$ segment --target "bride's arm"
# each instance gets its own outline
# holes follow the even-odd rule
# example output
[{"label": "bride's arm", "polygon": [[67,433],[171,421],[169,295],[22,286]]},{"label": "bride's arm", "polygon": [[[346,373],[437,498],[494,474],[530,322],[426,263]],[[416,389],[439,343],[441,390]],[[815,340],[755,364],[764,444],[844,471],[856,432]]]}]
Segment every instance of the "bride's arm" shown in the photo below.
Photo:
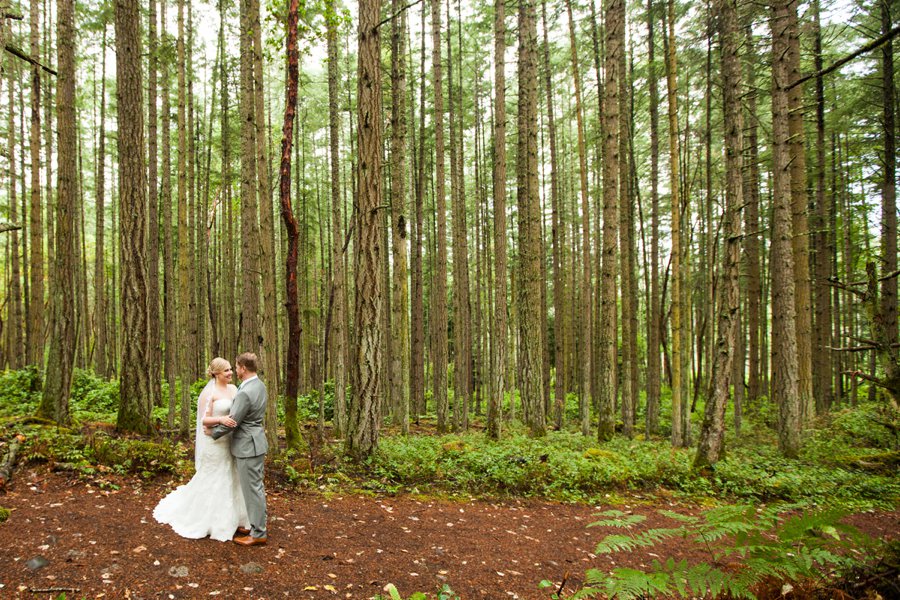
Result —
[{"label": "bride's arm", "polygon": [[228,418],[227,415],[223,416],[213,416],[212,413],[213,405],[216,399],[210,399],[208,403],[207,409],[205,414],[202,420],[202,424],[206,427],[222,424],[225,419]]}]

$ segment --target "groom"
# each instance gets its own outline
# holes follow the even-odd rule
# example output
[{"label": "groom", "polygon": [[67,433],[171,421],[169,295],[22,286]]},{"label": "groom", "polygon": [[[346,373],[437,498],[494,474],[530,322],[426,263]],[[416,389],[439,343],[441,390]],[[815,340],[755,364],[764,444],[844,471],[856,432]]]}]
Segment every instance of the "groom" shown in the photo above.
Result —
[{"label": "groom", "polygon": [[235,461],[251,527],[249,531],[239,527],[232,541],[243,546],[264,545],[267,541],[266,523],[267,517],[264,483],[264,463],[268,446],[262,424],[266,410],[267,394],[266,387],[257,375],[257,356],[247,351],[236,358],[236,374],[242,382],[232,403],[230,418],[237,423],[233,428],[218,424],[212,428],[211,436],[216,439],[233,432],[230,449]]}]

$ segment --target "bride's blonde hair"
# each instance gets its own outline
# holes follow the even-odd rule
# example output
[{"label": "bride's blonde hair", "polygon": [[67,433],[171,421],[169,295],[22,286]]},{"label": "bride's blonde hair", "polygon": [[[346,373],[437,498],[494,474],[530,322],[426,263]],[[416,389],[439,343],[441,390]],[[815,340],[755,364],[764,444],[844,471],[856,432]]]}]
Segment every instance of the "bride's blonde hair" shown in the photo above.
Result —
[{"label": "bride's blonde hair", "polygon": [[206,372],[206,376],[210,379],[214,378],[218,374],[230,368],[230,363],[225,359],[221,357],[215,357],[210,363],[208,367]]}]

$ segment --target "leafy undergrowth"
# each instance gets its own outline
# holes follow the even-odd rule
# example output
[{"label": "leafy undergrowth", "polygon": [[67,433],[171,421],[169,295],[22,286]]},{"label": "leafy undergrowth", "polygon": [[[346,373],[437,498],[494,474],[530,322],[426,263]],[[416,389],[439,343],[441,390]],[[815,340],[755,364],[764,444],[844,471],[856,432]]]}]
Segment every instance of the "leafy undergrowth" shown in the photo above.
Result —
[{"label": "leafy undergrowth", "polygon": [[[694,450],[672,448],[667,437],[627,439],[622,435],[602,444],[573,430],[552,431],[542,438],[531,438],[517,423],[507,423],[501,441],[490,440],[480,431],[481,419],[473,416],[472,433],[437,435],[433,423],[424,418],[409,437],[385,429],[377,452],[364,464],[355,464],[344,456],[340,442],[321,440],[311,423],[300,447],[270,456],[270,476],[276,485],[324,490],[490,497],[494,496],[535,497],[562,501],[609,502],[619,495],[678,494],[696,499],[711,498],[742,501],[830,503],[854,510],[895,507],[900,499],[900,413],[884,404],[869,404],[851,409],[835,410],[806,431],[801,459],[789,460],[779,455],[771,413],[762,402],[745,419],[740,438],[729,432],[726,459],[699,473],[692,468]],[[41,377],[37,370],[28,368],[0,373],[0,424],[6,431],[0,442],[19,432],[26,436],[25,459],[66,466],[90,476],[105,472],[151,477],[157,473],[190,473],[192,445],[189,440],[179,442],[164,434],[149,440],[119,435],[113,430],[118,400],[118,383],[76,368],[70,404],[72,429],[58,429],[31,418],[40,399]],[[316,395],[300,398],[300,415],[318,415]],[[166,408],[154,408],[155,426],[166,431]],[[326,419],[332,409],[333,389],[325,388]],[[664,410],[661,436],[667,434],[667,416]],[[194,399],[202,381],[191,385]],[[163,385],[163,397],[168,399],[168,387]],[[577,410],[571,397],[569,411]]]},{"label": "leafy undergrowth", "polygon": [[872,564],[868,557],[882,555],[882,544],[841,521],[847,513],[836,509],[811,509],[803,505],[784,505],[769,507],[734,505],[706,510],[698,516],[686,515],[666,510],[658,512],[678,523],[677,527],[652,529],[631,533],[633,527],[644,520],[643,516],[610,511],[600,514],[604,519],[591,525],[624,529],[626,533],[608,535],[595,547],[597,555],[631,551],[640,548],[651,549],[664,541],[679,538],[707,549],[707,561],[693,564],[671,558],[654,560],[648,570],[619,567],[608,573],[594,569],[587,572],[585,586],[571,597],[576,598],[600,597],[627,600],[649,597],[687,597],[755,599],[769,590],[774,582],[780,585],[782,595],[796,588],[806,588],[807,592],[832,590],[854,569],[866,568]]},{"label": "leafy undergrowth", "polygon": [[[437,435],[433,422],[423,419],[408,437],[386,428],[376,453],[361,465],[351,462],[342,452],[341,442],[319,438],[313,423],[318,412],[316,395],[302,398],[300,414],[308,419],[301,447],[271,454],[267,474],[271,484],[286,489],[463,497],[531,497],[562,501],[613,504],[621,497],[647,499],[677,495],[715,508],[696,517],[686,517],[679,527],[605,541],[596,551],[628,550],[630,544],[646,545],[663,536],[681,536],[702,541],[715,530],[715,542],[728,538],[738,550],[711,556],[707,565],[691,565],[663,557],[645,572],[588,573],[582,594],[622,598],[689,595],[713,597],[779,598],[789,590],[794,598],[883,596],[897,598],[898,545],[876,547],[839,523],[844,512],[895,508],[900,500],[900,414],[883,403],[832,411],[805,432],[801,458],[791,461],[780,456],[770,414],[761,408],[746,417],[741,435],[728,434],[726,457],[713,467],[699,472],[692,468],[693,449],[673,449],[666,437],[665,419],[659,438],[617,436],[605,444],[572,430],[552,431],[542,438],[532,438],[516,423],[506,423],[503,440],[491,441],[480,430],[482,423],[476,416],[470,433]],[[72,424],[64,429],[32,417],[40,400],[41,374],[32,369],[0,373],[0,447],[19,433],[26,438],[18,460],[67,470],[98,485],[115,487],[122,477],[191,476],[193,443],[161,434],[150,439],[118,434],[114,426],[119,384],[77,369],[70,404]],[[153,409],[158,431],[166,429],[166,408]],[[437,592],[437,598],[456,598],[449,588]],[[794,503],[792,515],[784,516],[784,503]],[[333,401],[326,388],[326,419]],[[386,598],[400,598],[398,591],[386,589]],[[625,515],[607,515],[631,525]],[[191,385],[194,399],[202,382]],[[415,592],[410,598],[436,597]],[[834,576],[814,577],[815,570]]]}]

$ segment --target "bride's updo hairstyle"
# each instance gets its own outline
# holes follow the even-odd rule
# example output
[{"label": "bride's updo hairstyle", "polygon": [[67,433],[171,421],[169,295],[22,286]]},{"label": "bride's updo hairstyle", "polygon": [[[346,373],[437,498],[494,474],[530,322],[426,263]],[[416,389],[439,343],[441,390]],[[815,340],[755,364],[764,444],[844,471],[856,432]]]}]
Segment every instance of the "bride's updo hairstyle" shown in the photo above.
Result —
[{"label": "bride's updo hairstyle", "polygon": [[230,366],[229,362],[225,359],[221,357],[215,357],[211,362],[208,367],[206,372],[206,376],[210,379],[214,378],[218,374],[223,372],[229,368]]}]

